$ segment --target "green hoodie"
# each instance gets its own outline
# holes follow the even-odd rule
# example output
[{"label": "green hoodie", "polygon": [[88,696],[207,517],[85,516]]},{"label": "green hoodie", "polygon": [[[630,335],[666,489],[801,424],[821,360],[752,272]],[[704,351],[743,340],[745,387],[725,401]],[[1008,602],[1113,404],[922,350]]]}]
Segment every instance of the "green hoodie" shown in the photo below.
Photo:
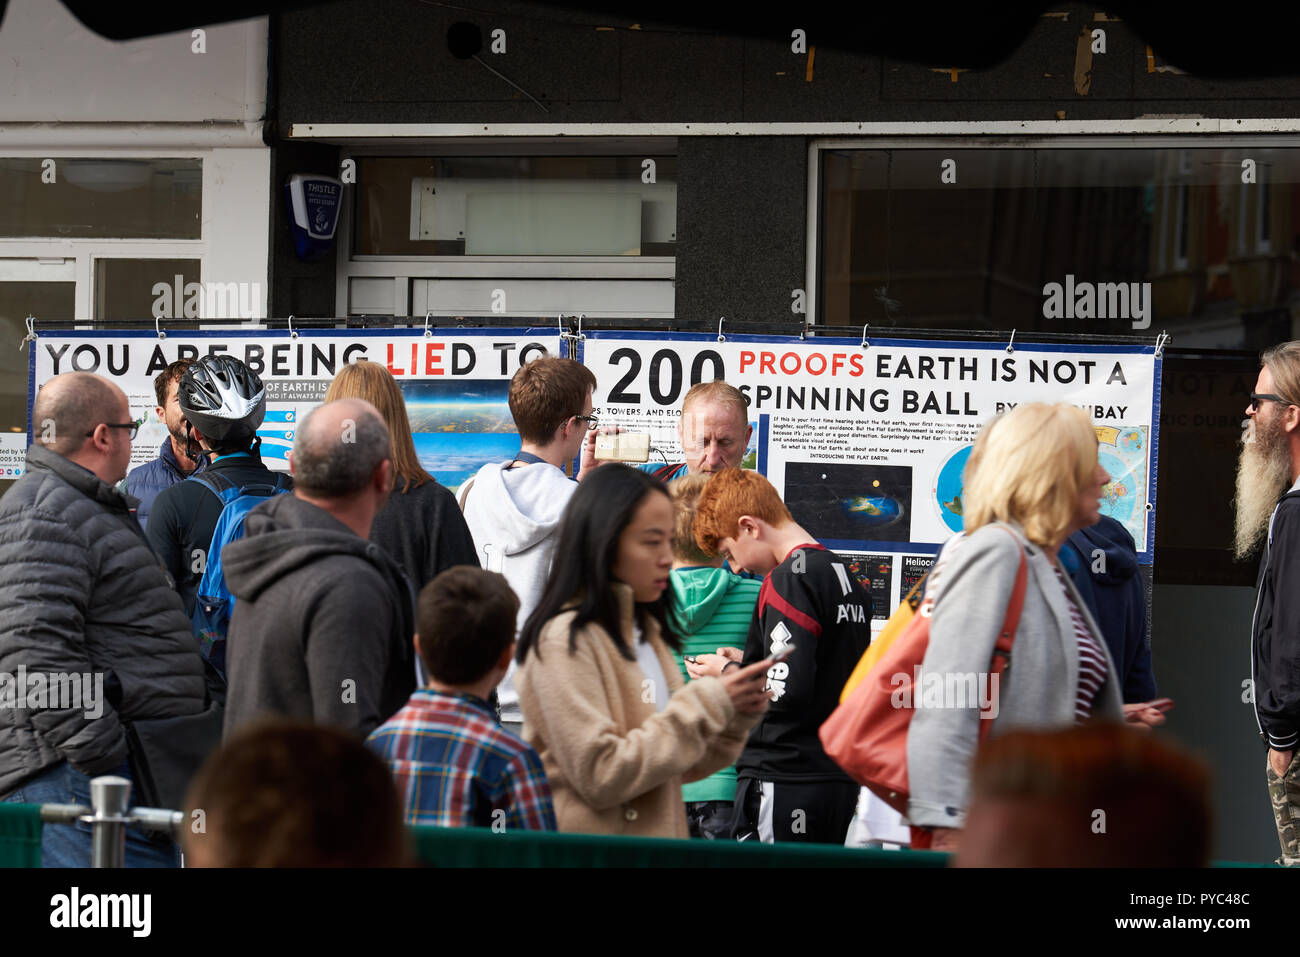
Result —
[{"label": "green hoodie", "polygon": [[[670,571],[673,606],[669,621],[672,628],[683,640],[683,654],[711,654],[724,645],[743,650],[761,585],[759,581],[740,577],[723,568],[705,567],[686,567]],[[704,779],[683,785],[683,799],[687,802],[714,801],[734,801],[736,786],[735,768],[728,767]],[[684,678],[690,680],[680,653],[677,657]]]}]

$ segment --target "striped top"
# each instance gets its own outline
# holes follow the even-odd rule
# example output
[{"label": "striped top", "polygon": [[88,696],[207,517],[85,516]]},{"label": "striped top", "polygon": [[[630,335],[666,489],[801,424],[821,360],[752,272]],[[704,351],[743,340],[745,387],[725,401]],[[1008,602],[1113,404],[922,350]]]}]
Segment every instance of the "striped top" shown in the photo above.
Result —
[{"label": "striped top", "polygon": [[1090,718],[1096,695],[1107,679],[1108,671],[1105,653],[1099,643],[1093,636],[1078,605],[1069,591],[1060,564],[1054,564],[1054,570],[1066,598],[1076,639],[1079,647],[1079,676],[1075,706],[1075,724],[1083,724]]},{"label": "striped top", "polygon": [[[670,623],[684,643],[681,652],[676,656],[684,679],[690,680],[681,657],[685,654],[713,654],[721,645],[743,650],[761,585],[761,581],[742,578],[722,568],[706,567],[685,567],[670,571],[670,583],[673,599]],[[683,784],[683,797],[686,802],[713,801],[733,801],[736,789],[736,773],[734,767],[727,767],[702,780]]]}]

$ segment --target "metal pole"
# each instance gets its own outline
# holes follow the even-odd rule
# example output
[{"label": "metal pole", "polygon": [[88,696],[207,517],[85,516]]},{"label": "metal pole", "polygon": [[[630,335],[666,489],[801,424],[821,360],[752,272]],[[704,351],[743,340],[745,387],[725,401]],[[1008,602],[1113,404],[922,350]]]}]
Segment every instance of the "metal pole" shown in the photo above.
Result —
[{"label": "metal pole", "polygon": [[131,786],[131,782],[125,778],[114,776],[102,776],[91,780],[91,797],[94,813],[81,819],[92,824],[92,868],[124,868],[125,826],[130,820],[128,814]]}]

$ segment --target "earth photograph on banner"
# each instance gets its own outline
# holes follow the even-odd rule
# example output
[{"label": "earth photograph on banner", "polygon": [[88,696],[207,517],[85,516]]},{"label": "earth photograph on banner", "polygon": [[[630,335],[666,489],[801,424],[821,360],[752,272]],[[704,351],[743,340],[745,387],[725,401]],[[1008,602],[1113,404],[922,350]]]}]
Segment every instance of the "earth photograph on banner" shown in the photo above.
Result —
[{"label": "earth photograph on banner", "polygon": [[865,541],[911,541],[911,524],[908,512],[912,489],[912,468],[904,466],[862,465],[790,462],[785,466],[785,501],[795,520],[818,539]]},{"label": "earth photograph on banner", "polygon": [[[1095,426],[1099,447],[1099,461],[1112,478],[1104,488],[1101,501],[1101,513],[1120,521],[1133,537],[1139,552],[1146,550],[1146,508],[1148,440],[1149,426]],[[951,455],[940,468],[932,493],[933,505],[949,529],[955,532],[963,531],[963,473],[973,445],[966,445]]]},{"label": "earth photograph on banner", "polygon": [[416,452],[421,466],[443,485],[454,491],[488,462],[509,460],[520,448],[520,440],[508,407],[509,381],[422,381],[399,382],[404,396]]},{"label": "earth photograph on banner", "polygon": [[1147,513],[1147,492],[1148,426],[1143,426],[1095,427],[1099,445],[1099,460],[1110,476],[1110,482],[1104,487],[1101,502],[1101,513],[1121,522],[1132,536],[1139,552],[1146,551]]},{"label": "earth photograph on banner", "polygon": [[454,380],[436,381],[421,380],[400,382],[412,431],[416,433],[457,432],[517,432],[508,405],[509,380],[458,381]]},{"label": "earth photograph on banner", "polygon": [[955,533],[963,530],[963,472],[974,445],[965,445],[949,457],[940,468],[935,484],[931,491],[934,505],[940,517],[948,528]]}]

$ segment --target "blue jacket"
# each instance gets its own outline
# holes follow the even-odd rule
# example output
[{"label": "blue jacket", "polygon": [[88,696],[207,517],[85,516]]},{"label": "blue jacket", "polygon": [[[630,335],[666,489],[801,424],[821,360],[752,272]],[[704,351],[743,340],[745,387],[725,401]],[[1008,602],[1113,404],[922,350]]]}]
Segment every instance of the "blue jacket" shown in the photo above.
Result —
[{"label": "blue jacket", "polygon": [[1096,525],[1079,531],[1070,536],[1060,552],[1061,561],[1102,632],[1119,675],[1123,702],[1129,703],[1153,700],[1157,694],[1148,639],[1145,596],[1132,537],[1119,521],[1104,515]]},{"label": "blue jacket", "polygon": [[[161,446],[159,457],[141,465],[130,472],[125,481],[126,492],[141,501],[136,516],[142,529],[146,528],[148,516],[154,500],[161,491],[185,479],[188,474],[182,470],[172,448],[170,435]],[[201,459],[195,472],[203,471],[206,463]]]}]

